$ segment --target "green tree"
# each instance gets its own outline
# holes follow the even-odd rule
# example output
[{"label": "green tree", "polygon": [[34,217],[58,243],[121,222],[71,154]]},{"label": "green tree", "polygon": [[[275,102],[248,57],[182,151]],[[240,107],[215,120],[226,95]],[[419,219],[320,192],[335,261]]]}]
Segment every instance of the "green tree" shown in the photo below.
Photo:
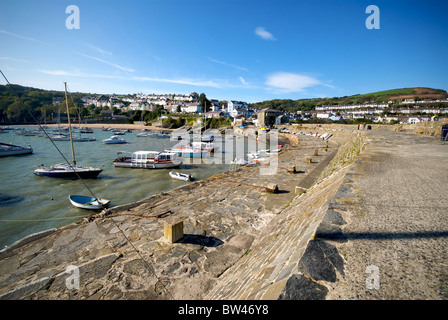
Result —
[{"label": "green tree", "polygon": [[201,107],[201,111],[204,113],[209,112],[211,108],[211,102],[209,101],[204,93],[201,93],[199,96],[200,105]]}]

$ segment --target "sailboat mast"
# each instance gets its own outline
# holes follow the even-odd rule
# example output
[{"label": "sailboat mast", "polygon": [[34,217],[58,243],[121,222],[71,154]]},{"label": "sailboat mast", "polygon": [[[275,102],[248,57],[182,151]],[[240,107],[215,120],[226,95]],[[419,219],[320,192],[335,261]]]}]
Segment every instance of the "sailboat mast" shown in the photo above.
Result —
[{"label": "sailboat mast", "polygon": [[74,149],[73,142],[71,125],[70,118],[68,102],[67,93],[67,89],[66,82],[64,82],[65,90],[65,95],[67,111],[68,123],[69,127],[69,131],[71,146],[73,162],[73,165],[76,166],[76,163]]}]

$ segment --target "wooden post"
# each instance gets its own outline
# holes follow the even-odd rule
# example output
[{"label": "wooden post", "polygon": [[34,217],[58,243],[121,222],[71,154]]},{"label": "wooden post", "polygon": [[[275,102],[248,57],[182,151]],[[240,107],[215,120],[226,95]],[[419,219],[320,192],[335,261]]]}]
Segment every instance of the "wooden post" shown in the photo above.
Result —
[{"label": "wooden post", "polygon": [[177,242],[179,240],[183,237],[183,221],[171,221],[169,222],[165,221],[164,226],[164,235],[166,239],[173,243]]},{"label": "wooden post", "polygon": [[266,191],[273,193],[278,193],[278,185],[273,183],[271,183],[266,187]]},{"label": "wooden post", "polygon": [[287,172],[295,174],[297,171],[296,172],[296,168],[295,166],[291,166],[287,168]]}]

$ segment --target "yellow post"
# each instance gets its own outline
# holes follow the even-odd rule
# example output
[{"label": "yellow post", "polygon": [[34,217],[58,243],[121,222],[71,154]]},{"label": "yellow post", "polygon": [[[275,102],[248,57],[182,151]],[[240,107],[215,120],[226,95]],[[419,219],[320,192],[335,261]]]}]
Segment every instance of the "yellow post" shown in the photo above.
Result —
[{"label": "yellow post", "polygon": [[183,236],[183,221],[179,221],[167,222],[165,220],[164,227],[164,237],[172,243],[174,243],[181,239]]}]

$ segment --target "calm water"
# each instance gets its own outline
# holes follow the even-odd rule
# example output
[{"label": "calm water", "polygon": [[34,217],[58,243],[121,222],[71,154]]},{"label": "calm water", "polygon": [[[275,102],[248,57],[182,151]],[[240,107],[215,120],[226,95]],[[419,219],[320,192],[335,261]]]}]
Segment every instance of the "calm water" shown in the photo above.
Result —
[{"label": "calm water", "polygon": [[[40,177],[33,174],[34,169],[40,164],[51,165],[64,162],[63,158],[49,140],[43,137],[18,135],[11,130],[9,132],[0,134],[0,142],[21,145],[30,144],[35,152],[31,155],[13,156],[0,158],[1,173],[0,178],[0,249],[27,235],[52,228],[56,228],[75,222],[93,212],[73,207],[68,200],[69,194],[91,195],[80,180],[72,180]],[[180,142],[167,139],[144,137],[137,137],[137,131],[119,136],[129,142],[125,144],[105,144],[100,141],[110,137],[113,133],[95,129],[93,134],[83,134],[95,137],[97,141],[85,142],[74,142],[77,163],[81,165],[90,165],[104,169],[97,179],[85,179],[84,181],[97,197],[111,199],[111,207],[139,200],[158,193],[167,191],[189,183],[170,178],[168,173],[171,169],[143,169],[115,168],[112,162],[117,156],[117,151],[124,151],[123,156],[139,150],[148,150],[162,151]],[[233,168],[228,164],[183,164],[180,169],[173,169],[192,174],[198,181]],[[72,159],[69,141],[55,141],[67,159]],[[246,138],[245,148],[244,152],[248,151]]]}]

